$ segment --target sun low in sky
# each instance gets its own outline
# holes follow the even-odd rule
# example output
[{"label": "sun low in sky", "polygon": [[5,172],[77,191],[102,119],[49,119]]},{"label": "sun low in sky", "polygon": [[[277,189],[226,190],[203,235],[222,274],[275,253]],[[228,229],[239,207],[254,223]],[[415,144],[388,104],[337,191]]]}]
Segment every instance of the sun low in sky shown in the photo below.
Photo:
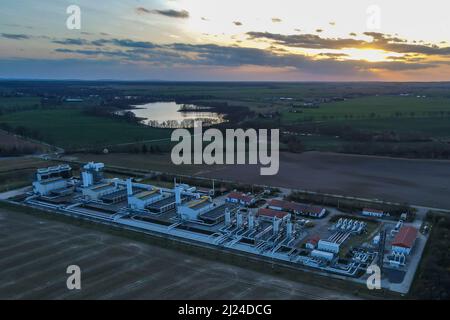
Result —
[{"label": "sun low in sky", "polygon": [[[70,0],[3,0],[0,5],[0,78],[81,79],[162,80],[239,80],[314,81],[450,81],[450,2],[441,0],[415,1],[318,0],[314,1],[292,0],[112,0],[105,1]],[[73,17],[69,7],[74,5],[80,9],[79,28],[68,28],[67,21]]]}]

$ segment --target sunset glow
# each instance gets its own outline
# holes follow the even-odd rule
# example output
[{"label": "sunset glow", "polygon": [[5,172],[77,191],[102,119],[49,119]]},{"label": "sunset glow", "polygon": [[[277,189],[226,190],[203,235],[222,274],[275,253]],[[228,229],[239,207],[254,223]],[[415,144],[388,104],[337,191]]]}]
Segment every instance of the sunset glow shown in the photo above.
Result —
[{"label": "sunset glow", "polygon": [[[326,80],[339,78],[343,80],[379,80],[380,75],[386,80],[402,79],[406,77],[412,81],[420,81],[439,74],[435,80],[449,80],[450,48],[449,1],[429,0],[425,8],[420,2],[408,3],[407,13],[401,3],[384,0],[378,1],[379,15],[373,16],[370,1],[350,0],[343,6],[340,2],[328,0],[317,1],[306,6],[296,0],[264,1],[249,0],[243,1],[177,0],[111,1],[111,5],[105,6],[85,0],[75,1],[81,11],[82,26],[80,30],[66,29],[67,7],[73,3],[65,0],[36,2],[7,0],[2,2],[0,44],[0,77],[21,77],[21,70],[34,73],[37,78],[46,70],[54,70],[54,77],[67,78],[74,72],[76,78],[88,78],[167,79],[201,80],[240,79],[259,79],[260,73],[251,70],[271,70],[273,79],[306,80]],[[247,74],[231,75],[240,68],[250,70]],[[400,16],[403,23],[397,23]]]}]

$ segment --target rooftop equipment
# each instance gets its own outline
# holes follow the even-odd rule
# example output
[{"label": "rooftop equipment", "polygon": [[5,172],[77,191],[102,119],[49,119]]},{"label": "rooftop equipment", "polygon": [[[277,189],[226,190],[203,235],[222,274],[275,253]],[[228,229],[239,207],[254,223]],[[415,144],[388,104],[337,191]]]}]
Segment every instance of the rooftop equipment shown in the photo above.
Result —
[{"label": "rooftop equipment", "polygon": [[88,187],[98,183],[103,179],[102,171],[104,167],[104,163],[98,163],[90,162],[83,166],[83,170],[81,174],[82,181],[83,183],[83,187]]}]

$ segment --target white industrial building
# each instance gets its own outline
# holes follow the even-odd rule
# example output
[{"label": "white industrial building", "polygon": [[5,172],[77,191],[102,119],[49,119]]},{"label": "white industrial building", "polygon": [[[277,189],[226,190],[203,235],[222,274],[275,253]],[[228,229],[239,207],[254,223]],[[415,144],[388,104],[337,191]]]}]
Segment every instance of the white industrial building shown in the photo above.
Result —
[{"label": "white industrial building", "polygon": [[71,167],[68,165],[60,165],[46,168],[41,168],[36,171],[36,178],[32,185],[34,194],[45,196],[50,195],[54,191],[65,188],[69,185],[67,180],[71,175]]},{"label": "white industrial building", "polygon": [[409,255],[411,251],[414,246],[417,236],[418,231],[416,228],[409,226],[403,226],[397,234],[392,242],[392,246],[391,251],[400,254]]},{"label": "white industrial building", "polygon": [[[70,179],[70,167],[48,168],[39,171],[33,187],[42,194],[51,193],[51,197],[44,197],[27,193],[27,197],[20,202],[30,206],[44,208],[84,218],[88,217],[107,224],[121,225],[148,233],[154,233],[187,242],[192,240],[209,246],[267,258],[273,263],[280,261],[301,267],[306,266],[318,269],[322,272],[329,272],[351,277],[359,277],[358,271],[368,267],[377,255],[366,248],[358,255],[353,254],[358,248],[352,249],[353,256],[346,259],[337,259],[343,242],[354,234],[361,232],[365,229],[365,222],[352,219],[340,219],[327,230],[332,232],[328,238],[321,238],[325,233],[310,235],[305,219],[299,219],[299,215],[325,215],[325,209],[297,203],[277,200],[269,201],[269,208],[244,208],[256,200],[250,195],[234,192],[227,196],[217,198],[214,203],[209,196],[204,196],[194,187],[175,183],[173,189],[163,188],[122,179],[104,179],[102,172],[104,167],[102,163],[91,162],[82,167],[81,179]],[[393,241],[393,263],[402,264],[406,261],[404,253],[398,253],[406,242],[404,238]],[[303,249],[303,243],[308,250]]]},{"label": "white industrial building", "polygon": [[325,240],[319,240],[318,245],[319,246],[317,246],[319,250],[326,251],[338,254],[341,246],[337,243]]},{"label": "white industrial building", "polygon": [[316,235],[311,237],[306,241],[305,246],[308,249],[315,249],[317,247],[319,240],[320,242],[320,236],[318,235]]},{"label": "white industrial building", "polygon": [[382,217],[386,214],[381,210],[374,209],[364,208],[362,211],[362,215],[367,216],[378,217]]},{"label": "white industrial building", "polygon": [[335,255],[331,252],[324,251],[318,250],[314,250],[311,252],[311,256],[315,258],[321,259],[329,261],[333,260],[334,256]]},{"label": "white industrial building", "polygon": [[59,189],[62,189],[67,187],[67,180],[62,178],[50,178],[48,179],[39,181],[35,181],[32,183],[33,187],[33,191],[34,193],[42,196],[46,196]]},{"label": "white industrial building", "polygon": [[133,192],[133,184],[130,178],[127,181],[127,188],[128,204],[130,208],[135,209],[142,210],[146,208],[147,206],[152,204],[163,199],[163,193],[161,189],[158,189],[148,185],[140,185],[140,187],[144,187],[150,188],[147,190],[140,188],[138,192],[136,193]]},{"label": "white industrial building", "polygon": [[101,197],[109,194],[119,190],[117,184],[110,182],[105,182],[103,183],[97,184],[82,188],[82,193],[84,197],[89,199],[92,200],[100,200]]},{"label": "white industrial building", "polygon": [[181,218],[181,219],[186,220],[198,220],[198,216],[209,211],[215,207],[215,204],[212,202],[210,197],[206,196],[201,197],[190,201],[180,205],[177,208],[177,212]]},{"label": "white industrial building", "polygon": [[226,200],[227,201],[231,203],[235,203],[248,206],[254,203],[255,202],[255,198],[253,196],[244,194],[243,193],[233,192],[232,192],[227,195]]},{"label": "white industrial building", "polygon": [[320,218],[324,217],[326,213],[326,209],[321,207],[314,206],[301,204],[299,203],[275,199],[271,199],[268,204],[268,208],[275,210],[281,211],[285,211],[293,213],[297,215],[309,216],[316,218]]},{"label": "white industrial building", "polygon": [[104,164],[102,163],[98,163],[90,162],[83,166],[83,170],[81,174],[82,184],[83,187],[86,188],[98,183],[103,180],[103,172]]}]

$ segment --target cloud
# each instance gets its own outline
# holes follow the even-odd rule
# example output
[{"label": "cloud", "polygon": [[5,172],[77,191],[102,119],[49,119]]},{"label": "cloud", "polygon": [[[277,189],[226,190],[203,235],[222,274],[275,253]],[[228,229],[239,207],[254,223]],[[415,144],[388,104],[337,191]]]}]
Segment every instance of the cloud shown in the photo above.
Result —
[{"label": "cloud", "polygon": [[54,43],[64,45],[85,45],[89,43],[87,40],[82,39],[78,38],[79,39],[71,38],[66,38],[68,39],[55,40],[51,41]]},{"label": "cloud", "polygon": [[[402,56],[390,56],[386,58],[389,60],[395,61],[414,62],[418,62],[427,60],[424,57],[418,56],[414,54],[406,54]],[[436,61],[433,61],[433,63],[436,63]]]},{"label": "cloud", "polygon": [[149,14],[153,11],[147,9],[143,7],[138,7],[134,10],[139,14]]},{"label": "cloud", "polygon": [[113,39],[111,40],[102,40],[105,42],[113,44],[117,46],[125,47],[138,48],[154,48],[159,46],[155,44],[150,42],[140,41],[136,41],[128,39]]},{"label": "cloud", "polygon": [[377,69],[388,70],[414,70],[435,67],[433,63],[409,63],[405,61],[370,62],[359,60],[341,60],[345,55],[332,53],[322,54],[323,59],[316,59],[312,57],[299,54],[295,54],[284,51],[232,46],[223,46],[212,44],[198,44],[176,43],[160,45],[147,42],[140,43],[127,39],[115,39],[109,41],[121,49],[79,49],[73,50],[64,48],[56,49],[55,52],[97,57],[104,57],[115,58],[125,62],[133,63],[144,62],[151,65],[160,66],[164,65],[169,67],[184,66],[214,66],[227,67],[256,66],[278,68],[292,68],[300,71],[319,74],[358,74]]},{"label": "cloud", "polygon": [[316,49],[340,49],[349,48],[360,47],[366,44],[366,42],[361,40],[349,39],[333,39],[321,38],[321,36],[310,34],[287,35],[268,33],[270,32],[248,32],[247,35],[252,39],[264,39],[271,40],[278,44],[283,45],[290,47],[296,47]]},{"label": "cloud", "polygon": [[30,36],[23,34],[12,34],[2,33],[1,36],[8,39],[17,40],[23,40],[30,39]]},{"label": "cloud", "polygon": [[348,54],[342,53],[319,53],[318,56],[324,57],[335,58],[339,58],[348,57]]},{"label": "cloud", "polygon": [[176,18],[188,18],[189,16],[189,12],[185,10],[178,11],[176,10],[155,10],[154,12],[164,16]]},{"label": "cloud", "polygon": [[157,14],[173,18],[183,18],[181,19],[189,18],[189,12],[185,10],[175,10],[171,9],[165,10],[150,10],[143,7],[139,7],[134,10],[139,14]]},{"label": "cloud", "polygon": [[[359,40],[350,38],[323,38],[317,35],[311,34],[301,34],[285,35],[266,32],[248,32],[247,35],[252,39],[265,39],[276,43],[277,44],[292,47],[314,49],[345,49],[349,48],[364,49],[378,49],[392,52],[403,53],[416,53],[428,55],[450,55],[450,47],[439,47],[435,45],[427,44],[410,44],[407,40],[397,37],[375,32],[364,32],[365,36],[372,38],[372,41]],[[352,33],[350,35],[354,36],[356,34]]]},{"label": "cloud", "polygon": [[423,44],[423,40],[418,42],[422,44],[413,44],[407,43],[406,39],[401,39],[397,37],[394,37],[380,33],[374,32],[365,32],[364,35],[374,38],[371,44],[373,48],[380,49],[387,51],[402,53],[415,53],[427,55],[450,55],[450,47],[439,47],[435,45],[427,44]]},{"label": "cloud", "polygon": [[83,55],[88,56],[100,56],[113,57],[132,58],[134,57],[132,53],[115,50],[115,51],[102,50],[96,49],[97,50],[81,49],[74,50],[70,49],[58,48],[53,51],[60,53],[67,53]]},{"label": "cloud", "polygon": [[151,42],[141,41],[137,41],[129,39],[98,39],[90,41],[82,39],[70,38],[60,39],[54,40],[51,42],[58,44],[70,46],[79,46],[83,45],[92,46],[96,46],[100,47],[108,44],[120,47],[131,48],[146,48],[148,49],[157,47],[159,46]]}]

